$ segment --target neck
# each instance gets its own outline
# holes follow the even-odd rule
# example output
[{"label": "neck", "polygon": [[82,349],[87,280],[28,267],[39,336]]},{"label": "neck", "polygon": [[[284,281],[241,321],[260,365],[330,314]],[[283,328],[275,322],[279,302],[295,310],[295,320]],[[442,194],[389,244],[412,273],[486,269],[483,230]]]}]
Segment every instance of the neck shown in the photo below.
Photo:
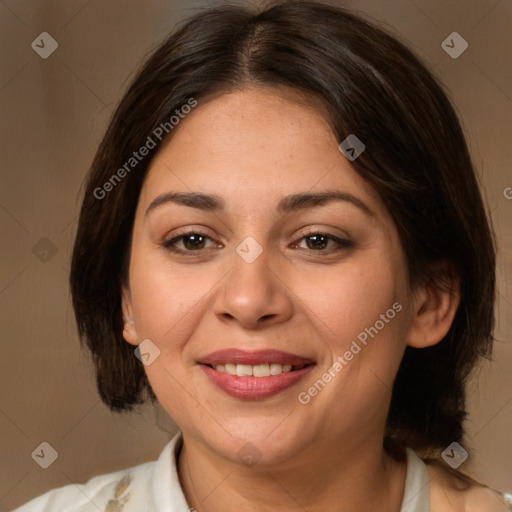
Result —
[{"label": "neck", "polygon": [[[178,462],[178,471],[182,488],[189,505],[199,512],[224,512],[228,510],[252,510],[260,512],[280,510],[318,512],[339,511],[342,502],[344,512],[359,512],[363,510],[378,510],[382,512],[398,512],[401,506],[405,481],[406,463],[397,461],[385,452],[381,443],[373,443],[363,440],[356,444],[324,442],[307,448],[299,455],[278,464],[257,464],[251,467],[227,459],[206,449],[194,440],[185,438]],[[334,451],[333,446],[340,447]]]}]

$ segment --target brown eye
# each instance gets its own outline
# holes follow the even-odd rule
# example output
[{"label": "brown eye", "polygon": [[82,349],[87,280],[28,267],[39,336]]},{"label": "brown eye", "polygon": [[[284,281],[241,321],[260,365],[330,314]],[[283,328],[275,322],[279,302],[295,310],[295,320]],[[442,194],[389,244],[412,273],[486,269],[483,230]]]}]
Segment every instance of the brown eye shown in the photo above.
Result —
[{"label": "brown eye", "polygon": [[[354,247],[353,243],[347,240],[323,233],[319,233],[315,232],[304,236],[299,240],[306,240],[306,248],[311,251],[316,252],[323,253],[336,251],[341,250],[345,248]],[[324,251],[328,246],[330,241],[334,242],[335,246],[332,250]]]},{"label": "brown eye", "polygon": [[[167,249],[173,252],[182,253],[190,253],[199,252],[206,247],[205,246],[207,240],[213,240],[205,234],[198,232],[189,232],[173,238],[170,240],[163,243],[163,246]],[[176,247],[178,242],[181,242],[184,249]]]},{"label": "brown eye", "polygon": [[312,235],[304,238],[306,241],[312,243],[307,243],[308,248],[311,249],[324,249],[328,245],[329,239],[328,237],[321,235]]}]

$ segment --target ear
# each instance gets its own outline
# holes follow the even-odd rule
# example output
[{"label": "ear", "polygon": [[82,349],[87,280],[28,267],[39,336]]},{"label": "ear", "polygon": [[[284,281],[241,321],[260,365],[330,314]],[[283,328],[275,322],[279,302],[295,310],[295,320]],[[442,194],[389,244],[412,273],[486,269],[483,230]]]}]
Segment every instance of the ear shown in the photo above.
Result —
[{"label": "ear", "polygon": [[122,310],[124,325],[123,332],[123,336],[125,340],[129,343],[133,345],[138,345],[138,338],[134,319],[132,302],[130,290],[124,285],[122,285]]},{"label": "ear", "polygon": [[407,338],[407,345],[417,348],[423,348],[434,345],[441,341],[449,331],[460,303],[460,279],[453,265],[449,262],[442,261],[432,265],[439,276],[438,281],[432,285],[421,284],[416,287],[413,294],[413,308],[410,328]]}]

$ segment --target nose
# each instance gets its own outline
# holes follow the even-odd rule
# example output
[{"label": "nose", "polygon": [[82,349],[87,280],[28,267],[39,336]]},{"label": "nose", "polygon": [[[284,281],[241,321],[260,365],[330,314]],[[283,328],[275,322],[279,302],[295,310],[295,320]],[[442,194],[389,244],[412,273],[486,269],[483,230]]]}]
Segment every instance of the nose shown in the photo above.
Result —
[{"label": "nose", "polygon": [[276,265],[272,265],[269,253],[264,250],[255,261],[248,262],[236,254],[233,259],[233,268],[225,277],[222,288],[216,297],[215,308],[216,315],[224,322],[238,323],[242,327],[246,329],[258,329],[287,321],[293,313],[294,306],[290,284],[285,282]]}]

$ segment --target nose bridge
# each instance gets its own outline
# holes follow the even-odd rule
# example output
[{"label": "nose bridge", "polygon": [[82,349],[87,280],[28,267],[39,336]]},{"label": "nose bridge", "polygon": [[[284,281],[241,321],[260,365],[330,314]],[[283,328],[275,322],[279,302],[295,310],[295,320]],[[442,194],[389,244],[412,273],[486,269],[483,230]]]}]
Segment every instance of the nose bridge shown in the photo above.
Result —
[{"label": "nose bridge", "polygon": [[276,271],[271,264],[273,257],[269,249],[262,246],[252,237],[247,237],[236,248],[236,252],[233,256],[232,271],[228,273],[222,292],[219,296],[216,306],[216,313],[225,318],[231,318],[243,324],[247,327],[256,325],[261,322],[282,321],[290,316],[292,309],[292,303],[286,286],[281,282]]}]

